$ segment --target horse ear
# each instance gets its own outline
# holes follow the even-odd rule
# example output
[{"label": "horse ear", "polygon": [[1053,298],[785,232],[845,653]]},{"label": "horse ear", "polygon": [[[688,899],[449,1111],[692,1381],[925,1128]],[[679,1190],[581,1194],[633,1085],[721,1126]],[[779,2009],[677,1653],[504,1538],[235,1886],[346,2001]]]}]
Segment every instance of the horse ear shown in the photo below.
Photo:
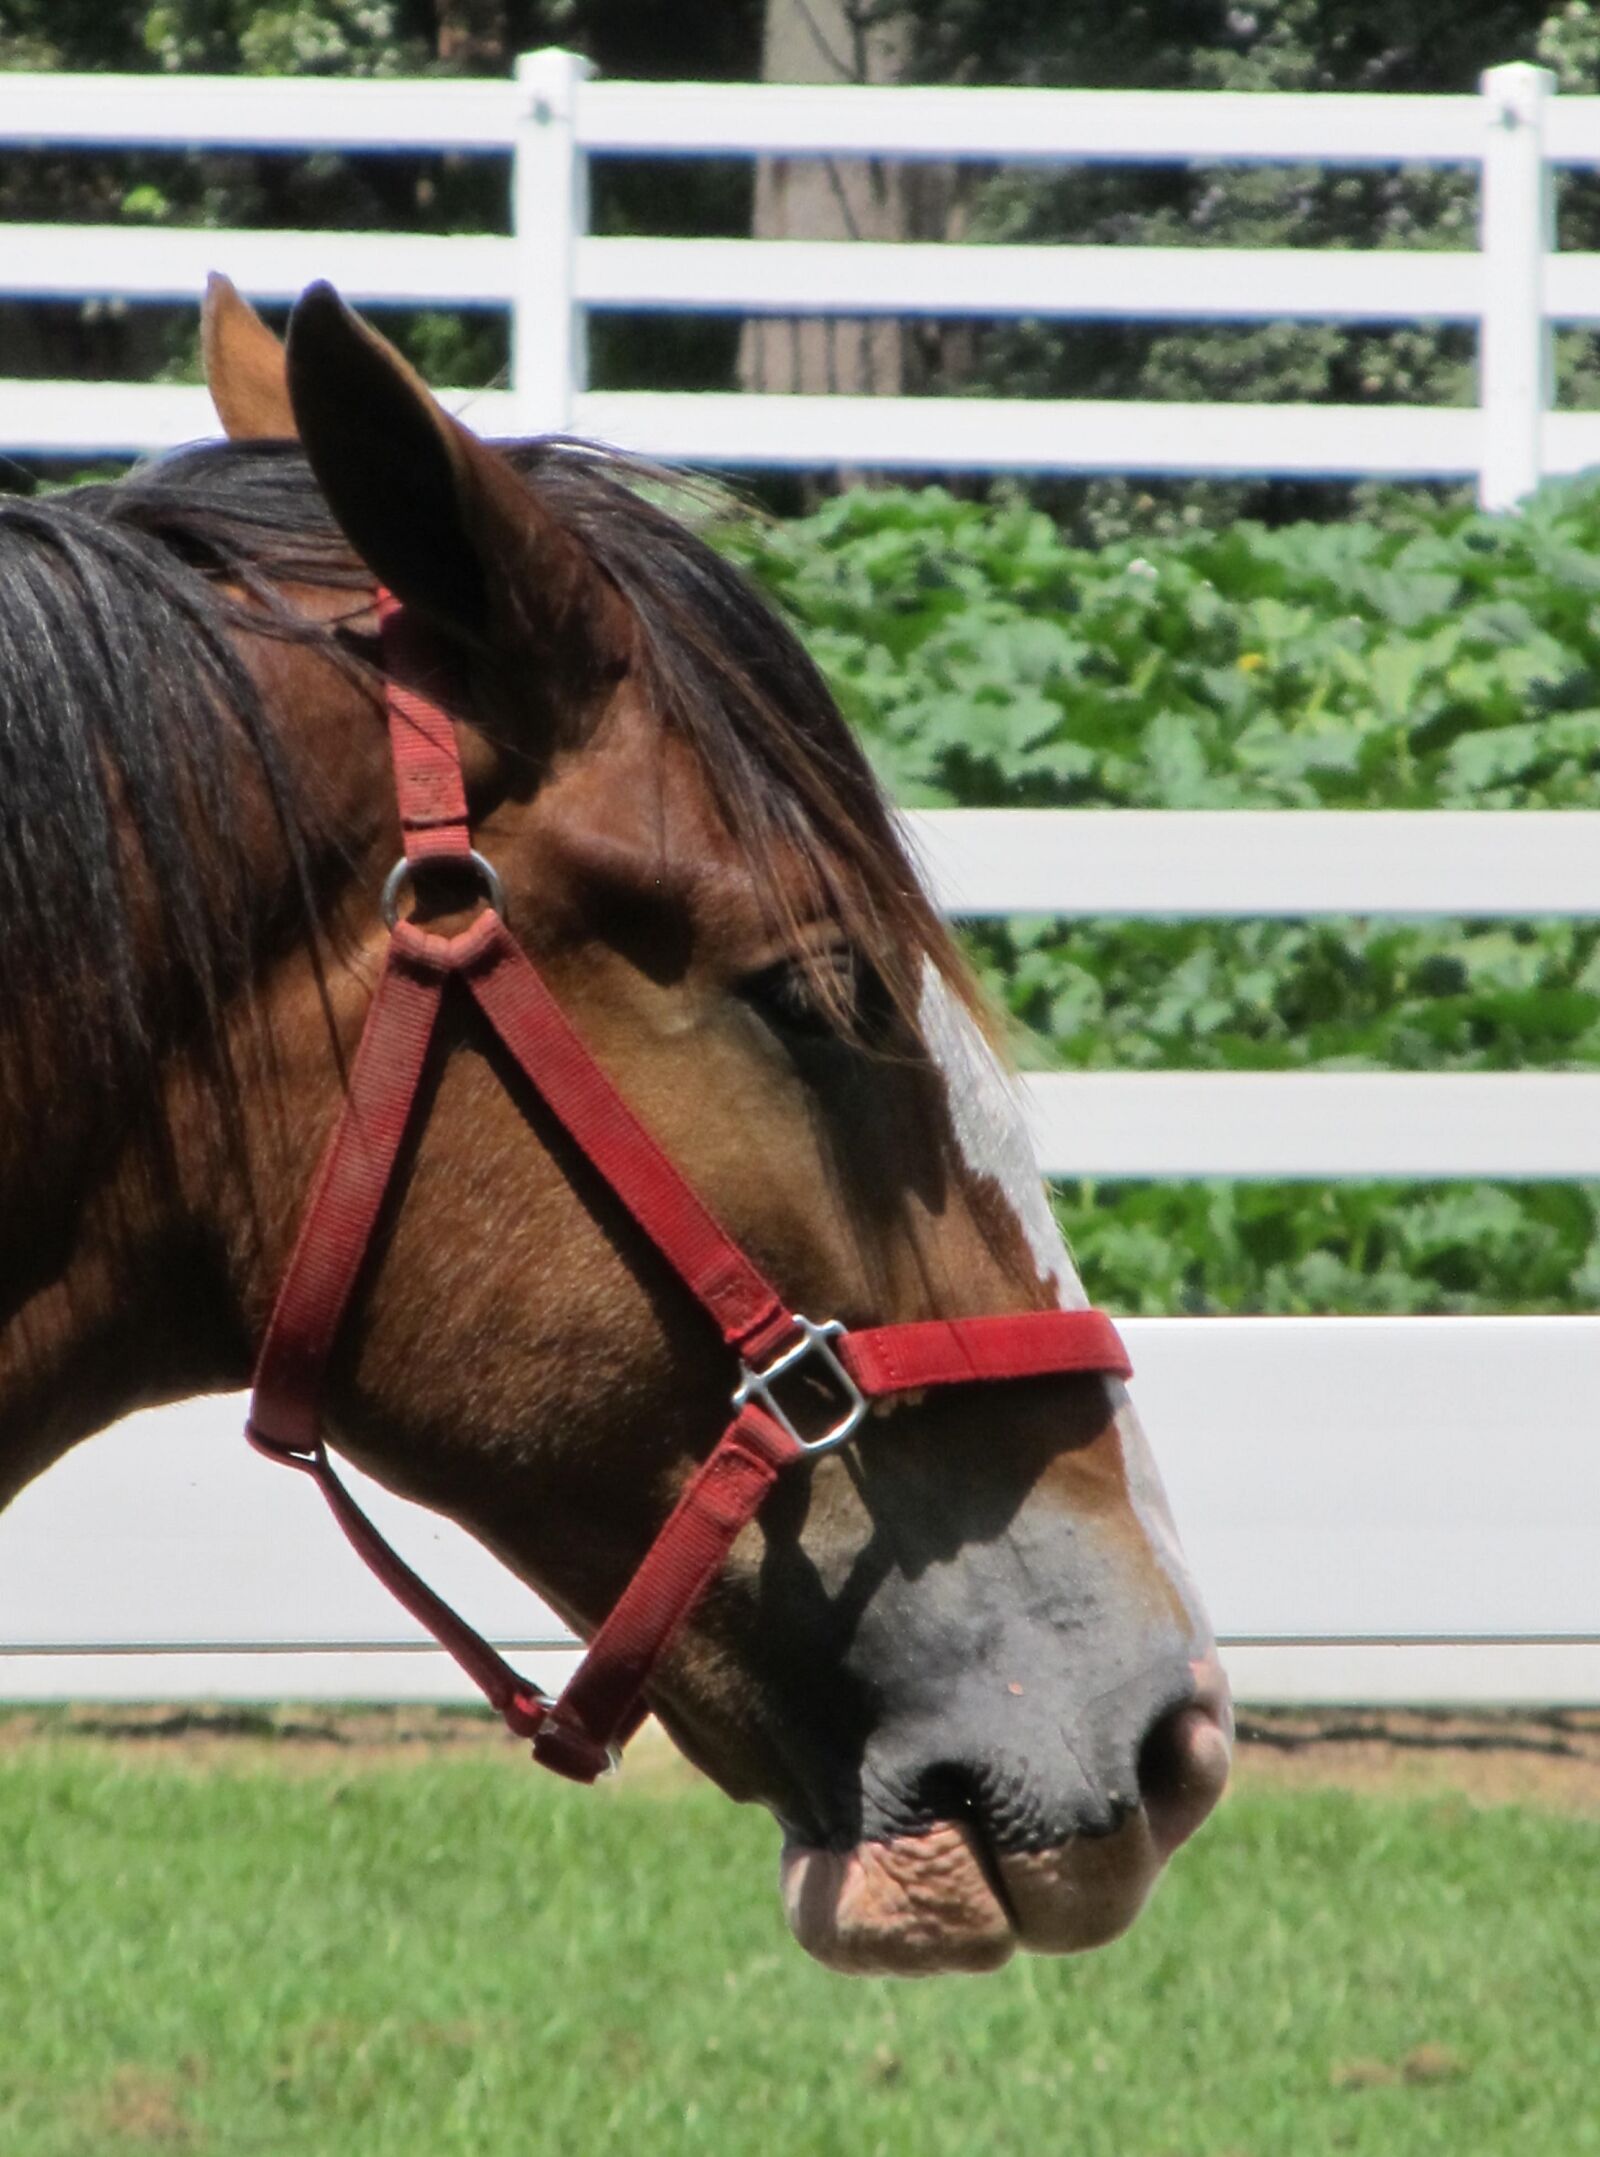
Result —
[{"label": "horse ear", "polygon": [[476,640],[514,629],[548,641],[589,612],[604,580],[582,546],[549,517],[505,461],[446,412],[402,356],[346,305],[326,282],[311,286],[292,310],[287,344],[289,393],[308,460],[340,527],[383,584],[448,631]]},{"label": "horse ear", "polygon": [[208,277],[201,318],[202,353],[207,384],[225,432],[230,439],[294,438],[296,429],[287,383],[283,345],[227,277],[214,271]]}]

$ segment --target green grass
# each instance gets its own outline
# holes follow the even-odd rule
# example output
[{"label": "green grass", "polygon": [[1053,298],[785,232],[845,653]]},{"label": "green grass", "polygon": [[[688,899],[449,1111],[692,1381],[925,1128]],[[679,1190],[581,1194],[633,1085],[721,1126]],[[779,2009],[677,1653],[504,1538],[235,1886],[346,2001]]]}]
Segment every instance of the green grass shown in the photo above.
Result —
[{"label": "green grass", "polygon": [[1075,2157],[1309,2157],[1325,2152],[1575,2157],[1600,2148],[1592,2072],[1600,1975],[1600,1826],[1536,1811],[1253,1790],[1230,1800],[1126,1942],[1084,1962],[1019,1962],[997,1977],[916,1986],[837,1980],[788,1943],[773,1890],[775,1835],[765,1820],[651,1775],[592,1796],[539,1780],[517,1760],[478,1756],[283,1773],[262,1750],[222,1771],[62,1740],[0,1753],[0,2147],[11,2157],[100,2157],[132,2149],[334,2157],[716,2152],[875,2153],[1073,2152]]}]

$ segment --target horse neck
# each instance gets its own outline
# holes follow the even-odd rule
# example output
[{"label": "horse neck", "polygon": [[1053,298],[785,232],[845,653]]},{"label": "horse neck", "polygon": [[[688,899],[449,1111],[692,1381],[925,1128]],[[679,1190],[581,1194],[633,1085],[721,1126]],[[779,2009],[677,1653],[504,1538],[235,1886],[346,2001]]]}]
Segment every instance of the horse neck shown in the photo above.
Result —
[{"label": "horse neck", "polygon": [[[219,1105],[177,1052],[165,1059],[165,1083],[152,1103],[107,1106],[74,1086],[69,1057],[51,1055],[51,1011],[29,1024],[27,1043],[0,1037],[0,1282],[0,1503],[77,1441],[141,1406],[247,1383],[251,1347],[293,1219],[277,1202],[304,1160],[304,1133],[337,1103],[337,1071],[308,955],[300,950],[277,962],[276,976],[293,975],[300,1016],[293,1098],[264,1105],[259,1086],[260,1016],[283,996],[275,984],[258,979],[237,1001],[239,1063],[254,1074],[240,1087],[239,1120],[248,1160],[232,1161],[218,1141]],[[312,655],[268,653],[290,762],[316,758],[329,840],[353,862],[372,849],[371,803],[382,802],[382,741],[360,696]],[[245,826],[264,913],[283,909],[283,854],[273,821],[265,809]],[[359,983],[343,983],[351,1010],[347,1052],[360,1022]]]},{"label": "horse neck", "polygon": [[10,1225],[0,1240],[0,1503],[77,1441],[137,1406],[242,1380],[227,1325],[175,1195],[139,1144],[64,1132],[59,1106],[43,1100],[7,1114],[15,1139],[0,1156],[0,1216]]}]

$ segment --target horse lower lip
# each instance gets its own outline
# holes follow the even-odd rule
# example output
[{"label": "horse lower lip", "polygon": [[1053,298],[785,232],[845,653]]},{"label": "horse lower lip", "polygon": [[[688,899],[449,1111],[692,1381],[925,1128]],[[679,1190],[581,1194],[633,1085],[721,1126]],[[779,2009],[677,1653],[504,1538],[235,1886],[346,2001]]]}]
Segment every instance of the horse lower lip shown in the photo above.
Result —
[{"label": "horse lower lip", "polygon": [[1047,1953],[1076,1952],[1106,1943],[1132,1923],[1160,1870],[1165,1853],[1141,1810],[1111,1836],[1077,1836],[1043,1852],[994,1856],[979,1849],[967,1824],[946,1821],[917,1836],[902,1836],[840,1852],[790,1845],[783,1856],[783,1894],[789,1922],[800,1944],[825,1965],[849,1973],[917,1975],[994,1969],[1018,1949]]},{"label": "horse lower lip", "polygon": [[784,1850],[781,1889],[790,1926],[801,1945],[825,1965],[851,1974],[910,1975],[994,1969],[1009,1958],[1016,1943],[1012,1926],[964,1825],[946,1821],[922,1834],[866,1843],[842,1852],[791,1844]]},{"label": "horse lower lip", "polygon": [[1033,1953],[1056,1954],[1082,1952],[1108,1943],[1127,1929],[1142,1908],[1162,1868],[1166,1853],[1142,1810],[1136,1810],[1110,1835],[1077,1837],[1053,1849],[1001,1857],[998,1868],[1015,1918],[1020,1944]]}]

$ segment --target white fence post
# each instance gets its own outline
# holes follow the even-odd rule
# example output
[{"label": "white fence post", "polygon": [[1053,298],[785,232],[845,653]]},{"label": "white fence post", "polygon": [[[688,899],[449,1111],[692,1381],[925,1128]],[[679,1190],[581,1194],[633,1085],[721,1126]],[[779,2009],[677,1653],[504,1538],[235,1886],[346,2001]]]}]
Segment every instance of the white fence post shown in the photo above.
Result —
[{"label": "white fence post", "polygon": [[517,263],[511,317],[512,382],[516,430],[528,434],[563,431],[572,425],[574,395],[586,385],[586,327],[575,297],[575,248],[588,223],[587,160],[576,139],[575,111],[579,87],[592,71],[586,58],[550,47],[518,58],[516,72],[525,103],[517,128],[513,159],[512,218]]},{"label": "white fence post", "polygon": [[1485,509],[1509,509],[1535,489],[1543,472],[1543,418],[1551,400],[1551,344],[1545,297],[1545,260],[1554,240],[1553,190],[1544,141],[1545,104],[1557,83],[1551,71],[1518,62],[1489,70],[1480,77],[1486,123],[1480,201],[1483,296],[1479,346],[1479,399],[1483,433],[1478,497]]}]

